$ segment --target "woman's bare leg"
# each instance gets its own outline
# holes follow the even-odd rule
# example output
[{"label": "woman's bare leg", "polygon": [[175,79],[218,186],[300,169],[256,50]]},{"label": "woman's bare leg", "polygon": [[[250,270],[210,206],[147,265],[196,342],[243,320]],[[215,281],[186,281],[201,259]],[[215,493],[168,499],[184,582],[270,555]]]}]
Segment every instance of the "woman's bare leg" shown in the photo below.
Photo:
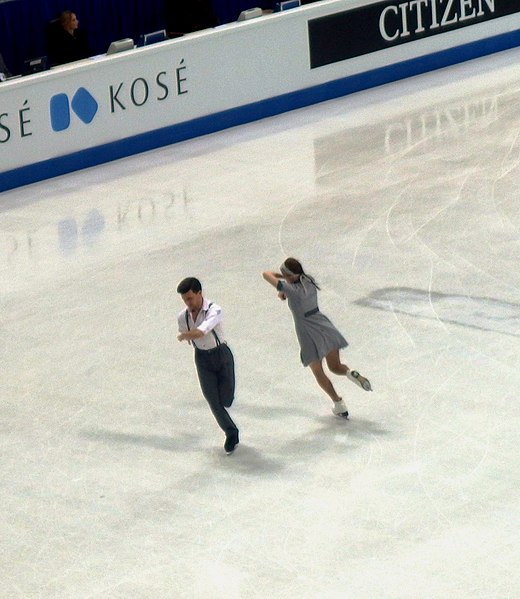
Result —
[{"label": "woman's bare leg", "polygon": [[327,394],[332,400],[332,401],[337,402],[341,401],[341,397],[339,397],[335,389],[330,380],[325,373],[321,361],[315,361],[309,365],[319,385]]},{"label": "woman's bare leg", "polygon": [[349,371],[349,367],[341,362],[340,357],[339,350],[333,350],[327,354],[326,359],[327,365],[330,371],[335,374],[340,375],[346,376]]}]

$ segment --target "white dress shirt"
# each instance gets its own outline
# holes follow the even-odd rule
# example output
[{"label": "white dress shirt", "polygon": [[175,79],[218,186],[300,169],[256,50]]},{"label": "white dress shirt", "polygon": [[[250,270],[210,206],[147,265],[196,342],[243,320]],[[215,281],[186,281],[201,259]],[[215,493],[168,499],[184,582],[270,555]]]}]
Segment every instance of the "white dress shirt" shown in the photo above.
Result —
[{"label": "white dress shirt", "polygon": [[[225,340],[222,328],[222,310],[220,306],[203,297],[203,305],[197,316],[196,320],[194,321],[191,314],[187,308],[178,313],[178,327],[180,333],[197,328],[203,333],[203,337],[190,341],[199,349],[205,350],[214,349],[218,344],[215,335],[217,336],[220,343],[224,343]],[[189,329],[186,323],[186,313],[188,317]]]}]

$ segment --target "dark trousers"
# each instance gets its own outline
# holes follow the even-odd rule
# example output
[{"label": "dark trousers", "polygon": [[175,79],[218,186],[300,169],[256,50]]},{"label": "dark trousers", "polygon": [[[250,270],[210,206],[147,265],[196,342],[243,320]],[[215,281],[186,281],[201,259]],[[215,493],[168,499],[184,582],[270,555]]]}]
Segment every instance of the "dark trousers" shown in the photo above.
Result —
[{"label": "dark trousers", "polygon": [[212,350],[207,351],[195,349],[195,362],[201,389],[219,426],[227,435],[239,431],[229,415],[225,406],[229,407],[234,400],[235,382],[234,359],[231,351],[226,344],[222,344]]}]

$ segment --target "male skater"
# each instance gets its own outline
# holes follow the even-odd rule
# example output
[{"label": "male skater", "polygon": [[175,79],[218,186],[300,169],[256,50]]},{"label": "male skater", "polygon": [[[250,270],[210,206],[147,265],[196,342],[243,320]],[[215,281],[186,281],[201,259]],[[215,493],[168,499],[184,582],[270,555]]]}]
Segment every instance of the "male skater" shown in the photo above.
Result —
[{"label": "male skater", "polygon": [[231,454],[239,442],[239,431],[226,409],[230,407],[234,398],[235,384],[234,361],[232,353],[225,340],[222,329],[222,310],[219,305],[203,297],[201,282],[192,276],[182,280],[179,284],[177,290],[187,307],[179,313],[178,318],[179,333],[177,337],[178,341],[187,341],[195,347],[195,362],[199,380],[202,391],[218,424],[226,436],[224,447],[227,454]]}]

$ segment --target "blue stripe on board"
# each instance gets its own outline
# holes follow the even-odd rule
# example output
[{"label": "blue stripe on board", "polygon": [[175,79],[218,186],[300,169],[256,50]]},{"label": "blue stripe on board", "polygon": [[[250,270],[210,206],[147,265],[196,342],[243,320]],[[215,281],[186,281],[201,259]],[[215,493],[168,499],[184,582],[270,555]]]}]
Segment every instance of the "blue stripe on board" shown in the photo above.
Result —
[{"label": "blue stripe on board", "polygon": [[253,121],[342,96],[420,74],[497,52],[520,46],[520,30],[515,31],[406,61],[283,95],[167,127],[78,152],[0,173],[0,192],[136,154]]}]

